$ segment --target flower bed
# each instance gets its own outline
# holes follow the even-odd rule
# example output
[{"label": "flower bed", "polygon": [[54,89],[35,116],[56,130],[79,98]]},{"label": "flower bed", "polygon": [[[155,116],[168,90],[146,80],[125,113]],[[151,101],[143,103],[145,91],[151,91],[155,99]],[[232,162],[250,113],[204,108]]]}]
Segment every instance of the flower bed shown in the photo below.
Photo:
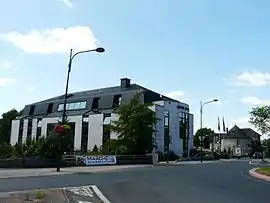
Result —
[{"label": "flower bed", "polygon": [[255,170],[257,171],[256,172],[263,175],[270,176],[270,168],[260,168]]}]

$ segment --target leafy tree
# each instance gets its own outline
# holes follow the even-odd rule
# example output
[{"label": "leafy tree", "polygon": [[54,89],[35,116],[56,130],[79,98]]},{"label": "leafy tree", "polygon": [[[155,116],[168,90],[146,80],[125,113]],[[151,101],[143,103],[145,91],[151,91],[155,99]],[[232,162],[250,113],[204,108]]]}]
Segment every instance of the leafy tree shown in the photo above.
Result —
[{"label": "leafy tree", "polygon": [[203,147],[204,148],[209,148],[210,142],[210,140],[214,134],[214,131],[212,129],[208,128],[201,128],[203,129],[198,129],[194,136],[194,144],[197,148],[198,147],[201,145],[200,142],[200,137],[204,138],[203,139],[203,143],[202,141]]},{"label": "leafy tree", "polygon": [[0,120],[0,143],[6,142],[4,143],[10,143],[11,126],[12,120],[14,120],[19,114],[17,110],[15,109],[13,109],[7,112],[2,114],[2,118]]},{"label": "leafy tree", "polygon": [[270,106],[258,106],[258,107],[251,108],[253,109],[248,113],[250,114],[250,118],[249,122],[253,124],[262,134],[265,134],[270,133]]},{"label": "leafy tree", "polygon": [[118,120],[112,122],[111,127],[111,131],[118,133],[118,142],[124,149],[126,154],[140,154],[151,153],[154,146],[153,134],[154,130],[153,131],[153,126],[157,121],[157,119],[154,112],[150,109],[148,104],[140,103],[140,94],[137,94],[131,99],[129,103],[121,105],[117,110]]},{"label": "leafy tree", "polygon": [[262,146],[265,150],[266,152],[265,156],[269,158],[270,156],[270,139],[266,139],[262,141]]}]

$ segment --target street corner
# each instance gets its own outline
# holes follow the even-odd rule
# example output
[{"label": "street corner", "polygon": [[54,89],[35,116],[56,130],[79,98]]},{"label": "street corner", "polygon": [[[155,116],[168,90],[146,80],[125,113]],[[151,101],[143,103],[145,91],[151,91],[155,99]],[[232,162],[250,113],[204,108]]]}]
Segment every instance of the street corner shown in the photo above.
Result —
[{"label": "street corner", "polygon": [[255,171],[260,168],[254,168],[250,170],[249,171],[249,175],[255,178],[269,182],[270,182],[270,177],[266,175],[261,174]]},{"label": "street corner", "polygon": [[54,202],[63,203],[67,202],[82,203],[111,203],[102,193],[97,186],[93,185],[86,186],[79,186],[63,188],[40,189],[38,190],[16,191],[10,192],[0,193],[0,202],[10,203],[29,202],[27,203],[42,202],[47,203]]}]

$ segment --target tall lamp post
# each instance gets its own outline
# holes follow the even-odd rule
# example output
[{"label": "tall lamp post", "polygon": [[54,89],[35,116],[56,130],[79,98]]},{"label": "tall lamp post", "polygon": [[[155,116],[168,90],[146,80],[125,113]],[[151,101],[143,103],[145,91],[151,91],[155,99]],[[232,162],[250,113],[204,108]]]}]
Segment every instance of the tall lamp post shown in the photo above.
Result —
[{"label": "tall lamp post", "polygon": [[76,52],[78,53],[73,54],[73,50],[71,48],[70,52],[70,56],[68,66],[68,72],[67,76],[65,92],[64,99],[64,105],[63,109],[62,122],[65,122],[66,120],[66,110],[67,98],[69,83],[69,79],[71,70],[72,62],[75,56],[76,56],[80,54],[91,52],[96,52],[101,53],[105,52],[105,49],[101,47],[98,48],[89,50],[82,51]]},{"label": "tall lamp post", "polygon": [[[67,75],[65,91],[64,100],[63,112],[62,119],[62,123],[66,122],[67,120],[66,112],[67,100],[68,91],[69,83],[70,74],[71,70],[72,62],[75,57],[80,54],[91,52],[96,52],[101,53],[105,52],[105,49],[101,47],[97,47],[99,48],[88,50],[80,51],[73,54],[73,50],[71,48],[70,53],[70,54],[68,66],[68,71]],[[59,160],[57,168],[57,172],[61,171],[60,170],[62,151],[59,156]],[[61,141],[62,143],[62,140]],[[61,143],[60,144],[61,146]]]},{"label": "tall lamp post", "polygon": [[[212,99],[214,100],[206,101],[207,102],[200,101],[200,129],[202,129],[203,111],[204,104],[205,105],[213,102],[217,102],[219,100],[217,99]],[[203,154],[202,156],[203,149],[202,151],[203,137],[201,133],[200,141],[201,149],[200,147],[201,157],[201,164],[203,161]]]}]

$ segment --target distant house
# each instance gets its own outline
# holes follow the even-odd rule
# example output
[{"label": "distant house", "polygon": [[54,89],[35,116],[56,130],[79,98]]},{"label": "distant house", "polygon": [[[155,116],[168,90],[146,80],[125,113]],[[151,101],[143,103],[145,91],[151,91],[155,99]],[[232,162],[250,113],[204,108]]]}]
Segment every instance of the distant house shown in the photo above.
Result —
[{"label": "distant house", "polygon": [[234,151],[235,147],[240,147],[242,155],[246,155],[251,153],[257,146],[260,146],[260,139],[261,135],[249,128],[244,128],[240,129],[237,125],[234,125],[228,132],[220,133],[215,133],[215,134],[210,144],[210,146],[211,150],[218,151]]}]

